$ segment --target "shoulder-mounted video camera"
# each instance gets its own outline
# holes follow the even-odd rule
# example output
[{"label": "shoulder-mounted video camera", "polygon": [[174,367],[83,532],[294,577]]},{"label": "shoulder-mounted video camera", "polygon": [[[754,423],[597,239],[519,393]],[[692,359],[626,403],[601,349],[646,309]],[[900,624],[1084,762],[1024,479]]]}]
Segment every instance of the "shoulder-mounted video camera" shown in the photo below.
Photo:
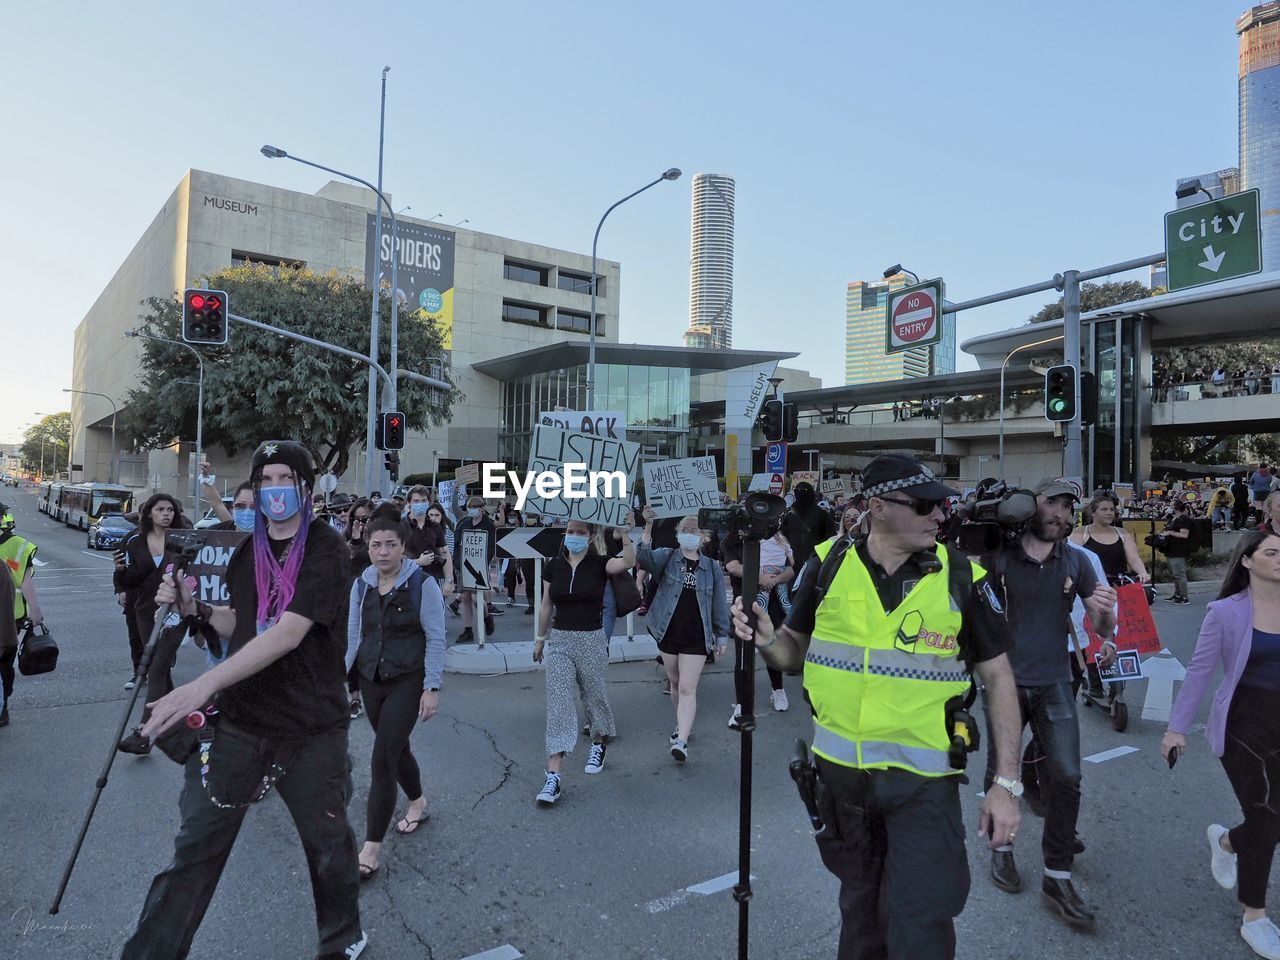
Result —
[{"label": "shoulder-mounted video camera", "polygon": [[958,505],[953,514],[953,527],[947,531],[946,539],[967,555],[978,555],[996,552],[1021,535],[1025,526],[1037,513],[1036,495],[1029,490],[1013,487],[1001,481],[979,490],[979,500]]},{"label": "shoulder-mounted video camera", "polygon": [[698,522],[700,527],[723,533],[737,532],[742,540],[763,540],[769,538],[777,531],[781,518],[785,511],[785,501],[780,497],[761,492],[754,492],[747,495],[743,503],[720,508],[701,508],[698,513]]},{"label": "shoulder-mounted video camera", "polygon": [[190,530],[170,531],[166,536],[165,543],[166,559],[180,558],[182,567],[195,561],[205,541],[202,531]]}]

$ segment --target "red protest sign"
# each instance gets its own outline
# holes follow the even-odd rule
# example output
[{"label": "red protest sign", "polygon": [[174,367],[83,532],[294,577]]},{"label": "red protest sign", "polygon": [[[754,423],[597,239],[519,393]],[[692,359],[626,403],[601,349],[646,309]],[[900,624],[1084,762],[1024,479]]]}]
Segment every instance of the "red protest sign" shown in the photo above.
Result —
[{"label": "red protest sign", "polygon": [[[1163,647],[1154,623],[1142,584],[1126,584],[1117,588],[1119,610],[1116,641],[1120,649],[1136,650],[1141,656],[1157,654]],[[1087,615],[1084,622],[1089,639],[1089,654],[1100,652],[1101,640],[1097,635]]]}]

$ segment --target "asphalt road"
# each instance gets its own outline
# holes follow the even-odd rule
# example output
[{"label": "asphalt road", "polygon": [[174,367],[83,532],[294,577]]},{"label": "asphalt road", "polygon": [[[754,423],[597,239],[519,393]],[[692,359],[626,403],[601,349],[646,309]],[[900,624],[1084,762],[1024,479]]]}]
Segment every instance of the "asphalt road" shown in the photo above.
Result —
[{"label": "asphalt road", "polygon": [[[380,875],[362,889],[362,921],[371,938],[365,957],[458,960],[491,951],[494,958],[716,958],[736,956],[737,904],[721,879],[737,869],[739,736],[725,728],[733,688],[727,665],[714,666],[704,681],[690,764],[677,768],[666,750],[672,711],[653,664],[611,665],[608,690],[620,730],[601,776],[583,776],[583,746],[566,762],[565,795],[556,808],[539,810],[532,800],[541,784],[544,692],[540,674],[447,678],[439,716],[414,731],[414,749],[423,767],[433,817],[414,837],[389,837]],[[38,582],[46,616],[63,652],[55,674],[17,680],[10,725],[0,736],[0,957],[70,959],[115,957],[132,928],[152,875],[167,863],[177,825],[178,769],[164,757],[118,756],[58,917],[47,910],[125,706],[129,662],[124,623],[110,593],[110,555],[85,552],[85,537],[47,521],[35,511],[33,494],[9,492],[21,532],[40,545]],[[1146,683],[1130,684],[1131,727],[1118,734],[1096,710],[1081,710],[1082,752],[1086,757],[1129,746],[1133,751],[1085,766],[1081,833],[1089,849],[1076,863],[1076,884],[1100,912],[1099,932],[1084,936],[1065,927],[1043,906],[1038,891],[1040,821],[1026,813],[1018,853],[1028,891],[1011,897],[990,885],[986,845],[970,837],[972,892],[958,926],[961,958],[1250,957],[1238,933],[1238,905],[1210,877],[1204,827],[1211,821],[1233,824],[1240,814],[1220,767],[1197,732],[1184,759],[1171,772],[1157,752],[1163,724],[1141,719]],[[769,710],[761,671],[762,718],[755,739],[751,956],[797,960],[834,957],[838,922],[835,882],[821,867],[786,767],[792,741],[808,732],[798,678],[787,678],[793,708],[783,715]],[[250,814],[193,949],[192,957],[303,958],[314,955],[315,927],[305,861],[285,807],[273,796]],[[1166,645],[1184,664],[1189,660],[1207,593],[1188,606],[1157,605],[1157,620]],[[363,718],[350,729],[357,792],[349,812],[358,838],[362,837],[372,733]],[[977,832],[978,784],[962,788],[967,820]],[[180,650],[178,680],[201,669],[197,650]]]}]

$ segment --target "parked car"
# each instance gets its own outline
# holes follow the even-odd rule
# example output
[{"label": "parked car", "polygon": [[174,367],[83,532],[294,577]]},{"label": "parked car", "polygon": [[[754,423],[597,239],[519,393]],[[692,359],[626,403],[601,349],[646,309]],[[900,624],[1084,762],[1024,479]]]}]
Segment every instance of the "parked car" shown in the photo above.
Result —
[{"label": "parked car", "polygon": [[[195,529],[204,529],[212,527],[222,522],[221,518],[219,517],[210,509],[206,511],[200,520],[196,522]],[[229,497],[223,497],[222,502],[229,512],[235,498]]]},{"label": "parked car", "polygon": [[87,537],[87,545],[89,549],[102,550],[113,550],[119,547],[125,538],[137,529],[136,525],[125,518],[123,514],[106,514],[88,528]]}]

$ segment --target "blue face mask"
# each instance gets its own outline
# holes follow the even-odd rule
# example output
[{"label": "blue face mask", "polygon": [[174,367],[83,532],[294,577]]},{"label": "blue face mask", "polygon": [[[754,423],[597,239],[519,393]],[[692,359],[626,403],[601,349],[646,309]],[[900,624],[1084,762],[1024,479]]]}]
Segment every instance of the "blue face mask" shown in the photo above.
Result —
[{"label": "blue face mask", "polygon": [[280,522],[287,521],[298,513],[300,509],[300,501],[297,488],[293,486],[286,487],[261,487],[258,492],[258,500],[261,511],[268,520]]},{"label": "blue face mask", "polygon": [[252,531],[255,524],[253,507],[233,508],[233,521],[236,529],[242,531]]},{"label": "blue face mask", "polygon": [[701,538],[700,534],[694,533],[682,533],[677,533],[677,540],[681,549],[688,551],[693,551],[698,550],[701,544]]},{"label": "blue face mask", "polygon": [[421,517],[425,516],[430,504],[420,501],[411,504],[409,508],[411,514],[415,517]]},{"label": "blue face mask", "polygon": [[575,555],[584,553],[587,550],[589,539],[588,535],[566,535],[564,539],[564,544],[569,553]]}]

